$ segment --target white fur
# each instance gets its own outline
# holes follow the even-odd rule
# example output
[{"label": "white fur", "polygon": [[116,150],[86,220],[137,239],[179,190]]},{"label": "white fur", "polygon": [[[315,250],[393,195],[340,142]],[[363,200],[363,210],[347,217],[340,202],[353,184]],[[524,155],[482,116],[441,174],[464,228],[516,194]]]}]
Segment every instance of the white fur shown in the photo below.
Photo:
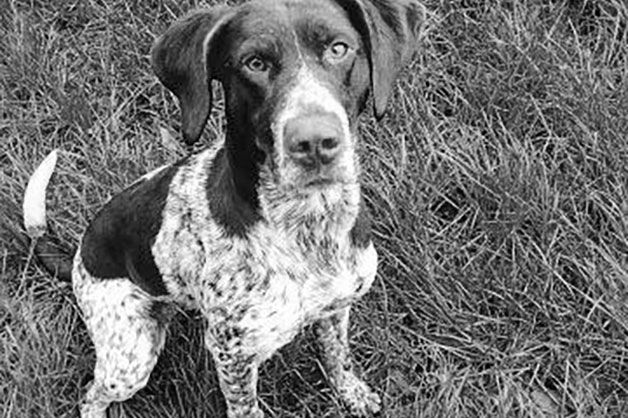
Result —
[{"label": "white fur", "polygon": [[[235,236],[227,236],[221,226],[214,221],[207,202],[204,177],[210,168],[216,153],[215,148],[197,155],[174,176],[166,204],[161,228],[151,249],[170,295],[181,304],[200,309],[211,324],[220,323],[223,312],[237,311],[238,306],[247,306],[246,313],[237,320],[230,320],[248,331],[243,347],[262,359],[268,358],[273,352],[291,340],[303,326],[346,306],[369,290],[376,273],[377,255],[372,245],[364,249],[355,248],[349,241],[349,231],[358,213],[359,187],[357,183],[333,186],[330,193],[338,196],[329,201],[324,190],[312,192],[313,196],[291,199],[281,194],[270,196],[260,189],[260,200],[274,218],[261,220],[248,230],[246,239]],[[320,208],[310,208],[313,202],[320,204]],[[280,221],[281,217],[289,219],[286,223]]]},{"label": "white fur", "polygon": [[97,360],[94,372],[94,379],[86,394],[80,410],[82,418],[106,418],[106,407],[113,401],[123,401],[131,397],[146,384],[165,341],[165,326],[151,319],[147,313],[154,299],[126,278],[104,280],[91,276],[84,267],[79,248],[74,259],[73,274],[73,289],[85,323],[95,348]]},{"label": "white fur", "polygon": [[23,205],[24,223],[27,233],[31,239],[35,239],[44,235],[46,231],[46,191],[48,184],[56,165],[58,151],[53,149],[40,164],[30,178],[25,192]]}]

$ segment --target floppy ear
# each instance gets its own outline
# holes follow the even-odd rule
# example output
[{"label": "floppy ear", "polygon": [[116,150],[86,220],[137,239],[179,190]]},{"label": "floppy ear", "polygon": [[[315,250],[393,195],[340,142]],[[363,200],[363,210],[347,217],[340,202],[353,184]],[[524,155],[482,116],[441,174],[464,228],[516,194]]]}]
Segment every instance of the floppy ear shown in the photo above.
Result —
[{"label": "floppy ear", "polygon": [[386,110],[387,103],[392,90],[394,81],[403,66],[409,59],[415,50],[418,32],[425,15],[424,7],[415,0],[336,0],[344,7],[363,40],[368,55],[371,73],[371,87],[373,94],[374,111],[377,118],[382,118]]},{"label": "floppy ear", "polygon": [[181,107],[183,139],[189,146],[197,141],[203,130],[210,111],[212,102],[211,81],[217,68],[212,68],[211,61],[212,47],[217,36],[221,29],[233,14],[233,8],[224,6],[194,12],[174,23],[155,43],[152,50],[152,66],[157,76],[162,83],[177,96]]}]

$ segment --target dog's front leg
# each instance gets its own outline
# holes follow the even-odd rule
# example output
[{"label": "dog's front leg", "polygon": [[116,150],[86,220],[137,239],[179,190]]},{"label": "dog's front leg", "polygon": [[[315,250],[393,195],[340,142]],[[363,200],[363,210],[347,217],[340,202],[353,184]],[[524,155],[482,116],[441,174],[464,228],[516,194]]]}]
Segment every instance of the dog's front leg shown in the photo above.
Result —
[{"label": "dog's front leg", "polygon": [[350,307],[347,307],[324,319],[318,321],[315,327],[315,331],[321,347],[323,364],[331,384],[337,392],[352,414],[358,416],[365,417],[379,412],[381,400],[377,394],[371,390],[365,382],[356,375],[353,366],[348,340],[348,331]]},{"label": "dog's front leg", "polygon": [[262,418],[265,416],[258,406],[257,395],[258,366],[259,362],[257,356],[244,353],[242,347],[239,333],[235,330],[226,330],[209,329],[206,335],[206,344],[212,354],[218,375],[220,387],[226,402],[228,418]]}]

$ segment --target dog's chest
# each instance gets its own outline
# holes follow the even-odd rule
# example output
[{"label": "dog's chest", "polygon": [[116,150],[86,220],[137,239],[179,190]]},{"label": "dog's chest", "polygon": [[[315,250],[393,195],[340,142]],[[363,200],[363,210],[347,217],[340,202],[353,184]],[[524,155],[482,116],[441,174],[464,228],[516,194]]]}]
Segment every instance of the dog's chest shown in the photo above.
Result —
[{"label": "dog's chest", "polygon": [[159,256],[162,261],[161,269],[170,293],[182,301],[204,310],[212,310],[224,307],[240,305],[249,309],[261,311],[268,305],[266,316],[281,310],[302,322],[308,322],[330,311],[345,306],[363,290],[367,277],[375,273],[359,271],[367,264],[364,253],[369,251],[351,246],[348,239],[338,240],[289,236],[262,229],[248,238],[235,238],[211,233],[210,228],[203,234],[188,228],[181,228],[169,240],[169,244]]},{"label": "dog's chest", "polygon": [[[305,325],[346,306],[369,289],[375,276],[377,257],[372,244],[366,247],[353,244],[349,233],[352,221],[335,221],[343,217],[308,218],[297,230],[274,227],[262,219],[241,235],[232,235],[216,221],[214,214],[209,211],[203,177],[213,157],[211,151],[194,157],[174,178],[163,214],[163,221],[151,250],[167,291],[173,299],[187,307],[201,310],[211,326],[225,326],[238,328],[261,355],[268,355],[291,339]],[[358,199],[348,199],[353,205]],[[346,213],[352,213],[350,205]]]},{"label": "dog's chest", "polygon": [[156,247],[154,251],[166,285],[172,296],[189,307],[201,309],[210,324],[226,322],[241,329],[263,355],[268,355],[292,339],[302,327],[348,305],[370,288],[375,274],[377,257],[372,245],[364,249],[352,246],[348,238],[340,240],[283,234],[261,227],[247,238],[226,237],[210,223],[202,230],[183,225],[171,229],[171,235],[162,237],[169,245]]}]

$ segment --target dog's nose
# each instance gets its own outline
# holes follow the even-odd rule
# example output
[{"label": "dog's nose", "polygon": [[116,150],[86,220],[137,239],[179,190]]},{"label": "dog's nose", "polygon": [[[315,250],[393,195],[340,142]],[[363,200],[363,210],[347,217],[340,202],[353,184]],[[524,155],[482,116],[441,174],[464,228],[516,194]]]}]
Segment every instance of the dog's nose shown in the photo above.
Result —
[{"label": "dog's nose", "polygon": [[316,114],[310,115],[297,116],[287,121],[284,130],[284,146],[287,153],[291,158],[300,164],[307,166],[326,165],[332,162],[340,152],[342,147],[342,129],[339,118],[332,114]]}]

